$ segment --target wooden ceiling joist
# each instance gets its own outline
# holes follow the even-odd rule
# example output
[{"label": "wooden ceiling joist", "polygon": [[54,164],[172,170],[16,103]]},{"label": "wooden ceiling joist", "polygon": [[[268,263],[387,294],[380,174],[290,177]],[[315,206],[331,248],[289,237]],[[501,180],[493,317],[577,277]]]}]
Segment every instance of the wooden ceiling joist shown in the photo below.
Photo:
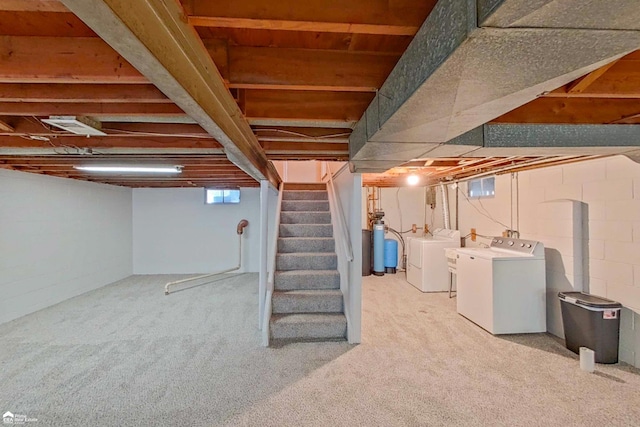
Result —
[{"label": "wooden ceiling joist", "polygon": [[99,38],[55,37],[18,37],[6,36],[0,38],[0,82],[39,83],[148,83],[147,79],[142,75],[107,44]]},{"label": "wooden ceiling joist", "polygon": [[229,47],[228,77],[229,86],[233,88],[260,89],[328,90],[333,91],[362,91],[369,92],[377,90],[388,76],[399,58],[397,54],[381,54],[340,51],[326,51],[306,49],[288,49],[245,47]]},{"label": "wooden ceiling joist", "polygon": [[612,67],[617,63],[617,60],[595,70],[583,77],[570,84],[568,88],[567,92],[571,94],[576,93],[582,93],[597,80],[601,77]]},{"label": "wooden ceiling joist", "polygon": [[194,25],[254,29],[287,30],[303,31],[403,35],[413,35],[417,30],[435,4],[434,0],[422,2],[402,1],[379,1],[357,0],[335,1],[309,0],[302,3],[296,0],[280,0],[276,2],[265,0],[224,0],[213,3],[205,0],[186,0],[184,4],[190,22]]},{"label": "wooden ceiling joist", "polygon": [[174,104],[144,103],[64,103],[48,102],[44,103],[14,102],[0,102],[0,115],[13,116],[38,116],[61,115],[98,115],[121,116],[141,115],[150,116],[173,116],[185,113]]},{"label": "wooden ceiling joist", "polygon": [[171,103],[173,102],[152,85],[148,84],[51,84],[29,83],[0,83],[0,102],[45,102],[68,103]]},{"label": "wooden ceiling joist", "polygon": [[0,132],[7,133],[15,133],[15,128],[9,124],[8,123],[4,118],[0,118]]},{"label": "wooden ceiling joist", "polygon": [[[210,55],[230,88],[353,91],[375,91],[384,81],[399,58],[397,54],[338,51],[321,51],[306,49],[287,49],[244,47],[227,47],[225,43],[209,40],[206,44]],[[108,45],[98,38],[76,37],[7,37],[0,37],[0,83],[85,83],[112,84],[117,83],[136,84],[147,83],[149,81]],[[164,99],[156,94],[152,98],[158,100]],[[144,91],[141,87],[131,90]],[[121,88],[114,88],[115,93]]]},{"label": "wooden ceiling joist", "polygon": [[147,78],[222,144],[228,158],[257,180],[267,180],[277,187],[281,180],[275,168],[268,160],[246,120],[242,115],[216,67],[194,29],[185,22],[181,5],[177,1],[143,0],[133,2],[122,0],[61,0],[65,5],[117,51],[127,58]]},{"label": "wooden ceiling joist", "polygon": [[[169,123],[137,123],[115,122],[106,122],[102,124],[102,130],[110,136],[125,136],[129,138],[135,138],[143,136],[154,136],[195,137],[207,138],[211,137],[197,124]],[[4,121],[13,128],[12,132],[0,129],[0,135],[10,135],[15,134],[45,136],[61,136],[61,130],[46,124],[33,117],[5,116],[0,119]],[[63,134],[63,136],[74,137],[70,134]]]},{"label": "wooden ceiling joist", "polygon": [[189,23],[195,26],[259,30],[296,31],[327,33],[390,35],[401,36],[414,35],[419,28],[418,26],[406,25],[390,25],[324,22],[279,20],[271,19],[257,19],[235,18],[204,16],[189,16]]},{"label": "wooden ceiling joist", "polygon": [[246,90],[245,94],[246,116],[250,119],[301,119],[338,121],[351,122],[359,119],[374,97],[374,93],[358,92],[345,92],[279,91]]},{"label": "wooden ceiling joist", "polygon": [[348,143],[312,142],[296,141],[298,142],[262,142],[261,144],[267,153],[272,152],[295,152],[301,154],[308,153],[312,156],[312,153],[323,153],[327,152],[343,154],[348,153]]},{"label": "wooden ceiling joist", "polygon": [[223,147],[219,143],[212,138],[191,138],[169,137],[147,137],[143,136],[132,138],[125,136],[121,136],[101,137],[93,136],[89,138],[82,136],[65,136],[51,137],[49,141],[45,141],[17,136],[0,136],[0,147],[25,148],[46,148],[57,147],[62,148],[67,147],[90,148],[98,149],[103,148],[139,148],[143,149],[154,148],[185,148],[200,149],[204,148],[213,149],[220,149]]},{"label": "wooden ceiling joist", "polygon": [[596,98],[568,98],[542,97],[520,107],[494,120],[493,123],[536,123],[559,124],[609,124],[632,116],[640,113],[640,103],[635,99],[624,99],[610,98],[606,99]]},{"label": "wooden ceiling joist", "polygon": [[5,11],[30,12],[70,12],[59,0],[3,0],[0,4],[0,10]]}]

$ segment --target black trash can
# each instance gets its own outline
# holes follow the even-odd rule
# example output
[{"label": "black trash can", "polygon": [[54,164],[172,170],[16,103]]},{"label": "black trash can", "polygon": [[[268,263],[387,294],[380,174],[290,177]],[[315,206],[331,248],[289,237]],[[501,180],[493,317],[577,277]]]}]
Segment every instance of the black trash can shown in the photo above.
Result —
[{"label": "black trash can", "polygon": [[372,274],[372,267],[373,263],[372,254],[372,230],[363,229],[362,232],[362,276],[368,276]]},{"label": "black trash can", "polygon": [[560,299],[564,330],[567,350],[568,349],[579,355],[579,347],[586,347],[595,351],[595,363],[612,364],[618,362],[618,352],[620,317],[621,304],[607,299],[580,292],[560,292],[558,295]]}]

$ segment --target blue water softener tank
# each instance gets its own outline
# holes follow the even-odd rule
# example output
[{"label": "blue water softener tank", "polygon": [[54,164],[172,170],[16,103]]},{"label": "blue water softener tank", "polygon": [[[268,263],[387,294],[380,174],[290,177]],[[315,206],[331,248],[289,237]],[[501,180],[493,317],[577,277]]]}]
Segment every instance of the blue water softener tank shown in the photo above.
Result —
[{"label": "blue water softener tank", "polygon": [[398,242],[393,239],[384,239],[384,261],[385,273],[391,274],[395,274],[398,262]]},{"label": "blue water softener tank", "polygon": [[379,220],[374,223],[373,228],[374,261],[373,274],[377,276],[383,276],[385,271],[384,264],[384,221]]}]

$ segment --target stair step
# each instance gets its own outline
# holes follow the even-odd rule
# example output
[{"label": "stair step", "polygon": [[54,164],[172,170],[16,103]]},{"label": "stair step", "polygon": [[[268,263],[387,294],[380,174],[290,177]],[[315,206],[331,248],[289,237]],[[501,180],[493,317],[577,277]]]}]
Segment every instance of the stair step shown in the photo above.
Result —
[{"label": "stair step", "polygon": [[318,190],[305,191],[291,190],[283,190],[283,200],[328,200],[328,194],[326,190],[322,191]]},{"label": "stair step", "polygon": [[286,238],[278,238],[278,253],[310,252],[335,252],[335,240],[331,237],[290,237]]},{"label": "stair step", "polygon": [[276,256],[276,270],[280,271],[297,270],[328,270],[337,269],[337,256],[335,253],[315,252],[305,252],[303,253],[278,253]]},{"label": "stair step", "polygon": [[281,208],[282,212],[289,211],[330,211],[330,208],[328,200],[283,200]]},{"label": "stair step", "polygon": [[279,237],[332,237],[333,229],[331,224],[280,224],[279,233]]},{"label": "stair step", "polygon": [[331,216],[330,212],[317,212],[289,211],[287,212],[281,212],[281,216],[280,218],[281,224],[331,224]]},{"label": "stair step", "polygon": [[340,289],[340,276],[338,270],[293,270],[291,271],[276,271],[274,277],[274,288],[279,291],[292,290],[311,290],[334,289]]},{"label": "stair step", "polygon": [[292,290],[290,291],[276,291],[273,293],[272,306],[273,313],[279,314],[290,313],[343,313],[343,296],[341,290]]},{"label": "stair step", "polygon": [[284,190],[326,190],[326,183],[294,183],[290,182],[288,183],[284,183]]},{"label": "stair step", "polygon": [[290,340],[307,341],[330,340],[340,340],[345,339],[347,330],[347,324],[345,314],[337,313],[324,313],[320,314],[281,314],[273,315],[270,321],[270,334],[272,339],[277,340]]}]

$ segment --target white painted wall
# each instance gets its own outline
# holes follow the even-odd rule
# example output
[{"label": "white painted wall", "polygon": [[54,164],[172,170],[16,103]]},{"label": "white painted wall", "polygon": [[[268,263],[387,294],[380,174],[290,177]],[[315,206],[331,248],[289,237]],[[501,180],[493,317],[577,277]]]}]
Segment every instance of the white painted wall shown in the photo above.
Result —
[{"label": "white painted wall", "polygon": [[[347,168],[341,169],[331,169],[334,176],[334,186],[343,211],[353,254],[353,262],[346,262],[346,251],[342,244],[341,236],[337,235],[336,219],[333,219],[334,227],[334,235],[336,239],[336,250],[338,257],[338,266],[341,276],[341,289],[345,298],[345,304],[348,310],[350,323],[348,330],[348,339],[350,343],[361,343],[362,289],[362,228],[361,213],[363,208],[362,203],[362,181],[361,174],[351,174]],[[339,213],[333,210],[338,207],[332,206],[332,216]],[[348,287],[344,278],[348,277]]]},{"label": "white painted wall", "polygon": [[282,178],[284,182],[321,182],[322,162],[320,161],[274,161],[273,163],[276,169]]},{"label": "white painted wall", "polygon": [[0,296],[0,324],[122,279],[132,274],[132,194],[130,189],[61,178],[4,170],[0,169]]},{"label": "white painted wall", "polygon": [[247,219],[249,223],[243,238],[243,272],[257,272],[259,268],[259,214],[260,208],[258,188],[241,188],[241,203],[224,205],[205,205],[204,200],[204,188],[170,188],[166,189],[133,189],[133,269],[135,274],[177,274],[208,273],[231,268],[237,265],[239,240],[235,230],[240,219]]}]

